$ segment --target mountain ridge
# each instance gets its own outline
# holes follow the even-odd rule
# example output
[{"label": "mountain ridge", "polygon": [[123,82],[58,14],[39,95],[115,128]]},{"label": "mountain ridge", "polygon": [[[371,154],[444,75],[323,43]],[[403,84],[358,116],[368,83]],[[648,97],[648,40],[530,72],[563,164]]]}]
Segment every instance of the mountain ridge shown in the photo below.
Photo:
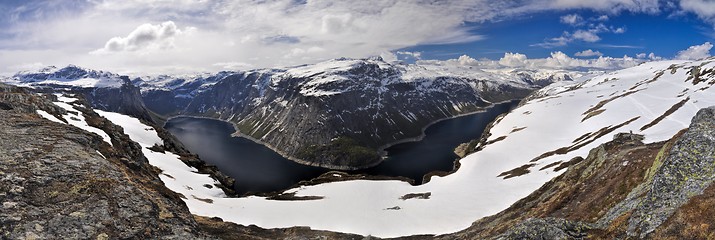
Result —
[{"label": "mountain ridge", "polygon": [[[558,70],[511,69],[485,70],[453,64],[415,64],[389,63],[379,58],[357,59],[341,58],[318,63],[285,68],[177,76],[160,76],[153,78],[134,78],[130,84],[139,87],[144,104],[137,101],[126,103],[128,109],[149,109],[143,118],[161,122],[174,116],[184,115],[215,118],[233,123],[237,134],[273,148],[286,157],[299,163],[336,169],[349,170],[368,167],[380,163],[382,148],[398,142],[418,138],[423,134],[420,130],[436,121],[474,112],[496,103],[524,97],[534,90],[556,81],[569,81],[584,73]],[[51,68],[34,73],[19,73],[14,76],[15,82],[21,85],[36,86],[67,85],[87,92],[91,104],[103,110],[118,111],[107,107],[118,105],[103,103],[102,99],[116,94],[117,85],[88,86],[69,81],[45,81],[48,75],[53,76],[60,72],[83,76],[97,71],[68,66],[62,69]],[[136,91],[126,83],[126,77],[120,77],[121,85],[130,96],[125,99],[136,98]],[[125,112],[136,116],[137,111]],[[94,98],[97,92],[104,92]]]}]

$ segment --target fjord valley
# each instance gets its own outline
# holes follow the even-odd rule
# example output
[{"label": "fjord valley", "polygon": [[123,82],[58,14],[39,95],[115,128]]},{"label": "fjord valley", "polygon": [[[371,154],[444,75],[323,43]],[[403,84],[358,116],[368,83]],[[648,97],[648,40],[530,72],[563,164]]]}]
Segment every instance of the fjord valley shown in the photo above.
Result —
[{"label": "fjord valley", "polygon": [[0,24],[7,30],[0,40],[0,239],[559,239],[710,239],[714,237],[715,125],[715,57],[711,57],[715,3],[698,0],[650,1],[398,1],[108,1],[33,1],[0,3]]}]

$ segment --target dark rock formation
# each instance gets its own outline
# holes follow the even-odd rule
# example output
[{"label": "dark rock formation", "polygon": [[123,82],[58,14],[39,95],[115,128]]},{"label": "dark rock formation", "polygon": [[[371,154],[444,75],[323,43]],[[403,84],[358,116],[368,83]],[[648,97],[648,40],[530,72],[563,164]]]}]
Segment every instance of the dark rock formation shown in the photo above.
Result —
[{"label": "dark rock formation", "polygon": [[81,92],[93,108],[106,111],[115,112],[135,117],[142,120],[154,123],[160,122],[158,116],[149,111],[143,101],[139,88],[133,85],[126,76],[120,76],[123,82],[120,88],[71,88],[76,92]]},{"label": "dark rock formation", "polygon": [[43,97],[21,89],[0,84],[0,102],[12,107],[0,113],[0,200],[2,207],[0,214],[0,238],[15,239],[42,239],[47,238],[70,239],[166,238],[199,239],[207,237],[199,231],[198,226],[179,195],[167,189],[158,177],[158,170],[150,165],[142,155],[138,144],[131,142],[121,129],[107,120],[85,115],[89,122],[93,122],[109,134],[112,140],[111,146],[99,136],[68,125],[52,122],[41,117],[34,111],[41,110],[60,116],[62,110]]},{"label": "dark rock formation", "polygon": [[560,239],[584,239],[588,236],[587,231],[593,228],[587,224],[556,218],[547,218],[543,219],[535,218],[530,218],[510,228],[506,233],[499,235],[496,239],[502,240],[535,239],[551,240]]},{"label": "dark rock formation", "polygon": [[644,237],[651,233],[673,215],[677,209],[686,203],[694,196],[700,195],[715,181],[715,107],[700,110],[693,120],[689,128],[673,146],[668,156],[662,159],[653,166],[656,170],[648,187],[649,191],[634,210],[633,214],[629,220],[628,229],[628,235]]}]

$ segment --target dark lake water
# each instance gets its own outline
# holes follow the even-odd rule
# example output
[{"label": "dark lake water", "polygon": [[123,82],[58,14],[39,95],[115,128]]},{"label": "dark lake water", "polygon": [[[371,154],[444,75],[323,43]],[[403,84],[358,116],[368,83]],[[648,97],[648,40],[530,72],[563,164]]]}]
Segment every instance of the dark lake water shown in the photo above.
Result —
[{"label": "dark lake water", "polygon": [[[218,120],[187,117],[176,117],[167,122],[165,128],[174,135],[192,152],[199,155],[201,159],[216,166],[224,173],[236,179],[236,191],[240,194],[283,190],[303,180],[310,180],[330,170],[322,168],[301,165],[282,157],[270,149],[245,138],[230,136],[235,131],[231,124]],[[419,183],[424,175],[433,171],[451,171],[457,155],[452,150],[461,143],[480,137],[485,127],[500,114],[515,108],[519,100],[495,105],[483,112],[442,121],[427,128],[425,137],[422,141],[398,144],[387,149],[388,159],[374,167],[349,173],[364,173],[373,175],[409,177]]]}]

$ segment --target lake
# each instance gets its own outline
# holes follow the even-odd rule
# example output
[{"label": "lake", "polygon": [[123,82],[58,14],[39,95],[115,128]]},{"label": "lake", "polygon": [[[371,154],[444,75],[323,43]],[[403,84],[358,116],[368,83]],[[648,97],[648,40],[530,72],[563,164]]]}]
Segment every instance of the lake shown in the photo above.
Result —
[{"label": "lake", "polygon": [[[303,180],[309,180],[331,170],[322,168],[302,165],[289,160],[266,147],[244,138],[230,136],[235,131],[231,124],[219,120],[188,117],[179,117],[169,120],[164,127],[179,139],[189,151],[199,155],[201,159],[210,164],[216,165],[222,172],[236,179],[235,190],[240,194],[278,191],[285,189]],[[480,137],[486,126],[500,114],[507,112],[516,107],[520,101],[512,101],[495,105],[485,111],[442,121],[432,125],[425,130],[425,137],[421,141],[398,144],[387,149],[387,159],[375,167],[357,171],[349,171],[349,173],[363,173],[373,175],[409,177],[419,184],[424,175],[433,171],[451,171],[458,156],[452,151],[460,144]]]}]

